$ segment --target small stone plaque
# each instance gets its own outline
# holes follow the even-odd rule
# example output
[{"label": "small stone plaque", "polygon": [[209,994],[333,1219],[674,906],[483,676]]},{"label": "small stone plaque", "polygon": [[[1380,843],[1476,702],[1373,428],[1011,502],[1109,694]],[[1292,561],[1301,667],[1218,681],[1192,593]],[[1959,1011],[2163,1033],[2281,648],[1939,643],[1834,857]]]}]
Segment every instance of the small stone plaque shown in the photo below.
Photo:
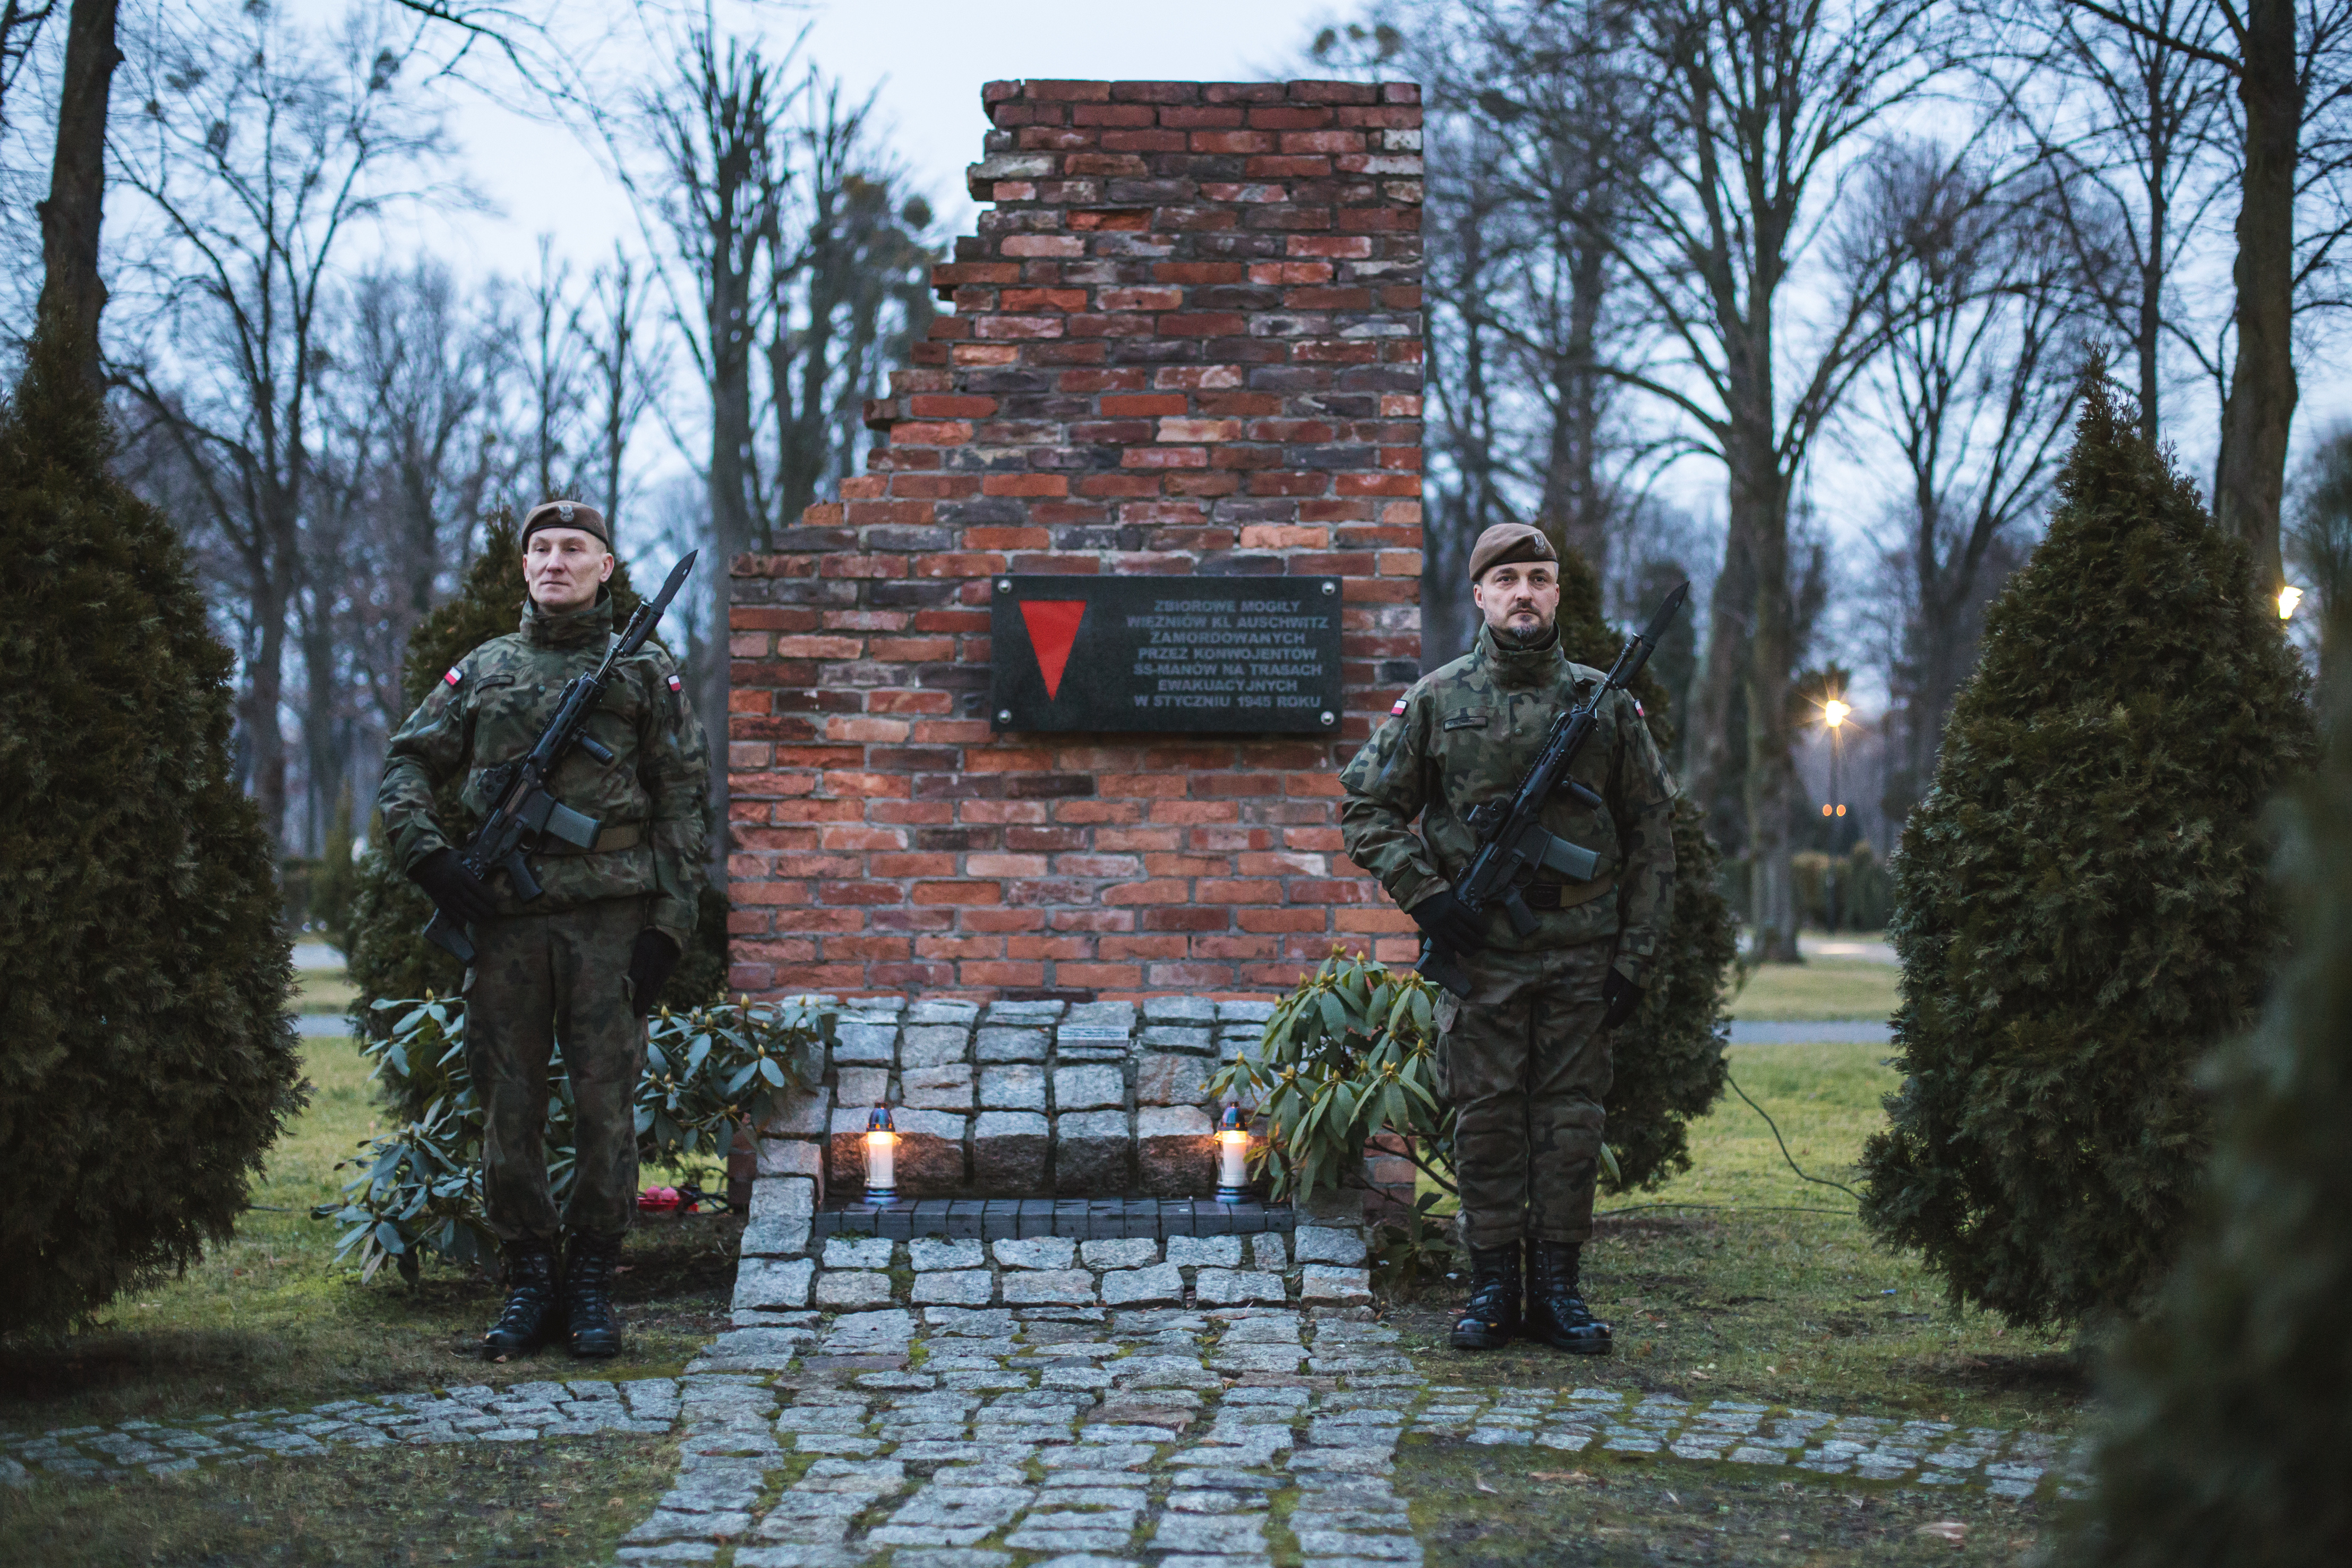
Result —
[{"label": "small stone plaque", "polygon": [[1342,590],[1337,577],[1232,578],[1013,575],[992,578],[991,718],[995,731],[1038,731],[1337,734],[1345,699],[1340,664]]}]

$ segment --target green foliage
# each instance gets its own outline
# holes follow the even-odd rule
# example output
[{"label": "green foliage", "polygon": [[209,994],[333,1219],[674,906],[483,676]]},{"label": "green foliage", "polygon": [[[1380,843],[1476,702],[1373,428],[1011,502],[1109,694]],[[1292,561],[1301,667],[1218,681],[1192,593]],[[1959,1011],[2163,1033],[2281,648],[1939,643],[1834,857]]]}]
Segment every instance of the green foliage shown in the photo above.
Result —
[{"label": "green foliage", "polygon": [[[1610,1190],[1648,1189],[1689,1166],[1686,1123],[1706,1113],[1723,1094],[1728,1028],[1722,1007],[1725,975],[1738,953],[1737,924],[1720,888],[1720,852],[1705,831],[1705,812],[1685,797],[1677,800],[1673,831],[1676,861],[1674,912],[1649,974],[1641,1009],[1614,1036],[1612,1088],[1607,1099],[1608,1135],[1622,1176],[1609,1181]],[[1625,641],[1601,619],[1599,581],[1587,563],[1570,550],[1561,560],[1562,600],[1559,618],[1563,648],[1571,660],[1606,670]],[[1633,685],[1662,754],[1671,754],[1674,738],[1666,692],[1647,667]],[[1656,607],[1643,605],[1643,621]]]},{"label": "green foliage", "polygon": [[1454,1113],[1437,1098],[1433,1020],[1436,988],[1410,969],[1390,970],[1376,960],[1336,949],[1268,1019],[1259,1050],[1225,1065],[1209,1082],[1211,1097],[1255,1107],[1265,1127],[1254,1159],[1276,1199],[1342,1186],[1360,1174],[1366,1143],[1389,1134],[1404,1140],[1416,1165],[1443,1179],[1454,1136]]},{"label": "green foliage", "polygon": [[302,1100],[295,1038],[284,1013],[291,970],[269,843],[231,771],[230,655],[213,633],[181,544],[165,520],[108,472],[111,439],[101,406],[55,346],[37,342],[28,371],[0,418],[0,991],[8,1013],[0,1050],[0,1152],[18,1176],[0,1215],[0,1250],[11,1271],[0,1299],[0,1332],[70,1323],[140,1281],[184,1267],[230,1235],[267,1150]]},{"label": "green foliage", "polygon": [[2302,675],[2270,604],[2253,592],[2242,547],[2213,528],[2193,492],[2094,374],[2047,536],[1989,613],[1981,661],[1948,721],[1935,784],[1905,829],[1891,932],[1903,965],[1904,1001],[1895,1021],[1906,1085],[1888,1103],[1893,1124],[1866,1148],[1864,1218],[1884,1243],[1920,1250],[1956,1301],[1986,1305],[2018,1324],[2077,1323],[2138,1308],[2170,1263],[2209,1142],[2210,1110],[2191,1069],[2206,1050],[2245,1026],[2275,967],[2282,934],[2262,872],[2268,846],[2260,818],[2274,790],[2306,768],[2315,745]]},{"label": "green foliage", "polygon": [[[352,1017],[355,1033],[379,1035],[386,1021],[373,1005],[383,999],[457,993],[462,986],[464,967],[420,934],[433,913],[429,901],[385,855],[383,824],[377,818],[351,881],[344,949],[356,992]],[[412,712],[446,671],[483,642],[516,631],[528,592],[513,517],[504,507],[489,516],[480,552],[468,569],[460,594],[426,614],[413,632],[403,663],[403,700]],[[690,952],[685,953],[659,998],[663,1005],[682,1009],[711,1001],[722,992],[727,969],[724,893],[705,891]],[[625,562],[617,562],[609,584],[617,622],[625,622],[639,603]],[[436,814],[446,829],[457,830],[465,822],[457,800],[463,780],[451,779],[436,797]]]},{"label": "green foliage", "polygon": [[[2066,1560],[2109,1568],[2299,1568],[2352,1562],[2352,1234],[2344,1220],[2352,1207],[2352,681],[2330,674],[2327,757],[2319,777],[2293,796],[2283,856],[2296,952],[2258,1030],[2221,1053],[2210,1075],[2226,1095],[2195,1235],[2148,1324],[2132,1333],[2102,1379],[2109,1417],[2095,1455],[2091,1500],[2076,1521]],[[2336,615],[2333,636],[2352,635],[2352,606]]]},{"label": "green foliage", "polygon": [[[344,1225],[337,1254],[355,1259],[367,1280],[390,1260],[413,1282],[426,1254],[462,1264],[485,1262],[498,1245],[483,1216],[481,1159],[483,1113],[465,1060],[465,1000],[429,998],[373,1004],[386,1024],[364,1043],[381,1098],[399,1121],[393,1133],[366,1140],[358,1157],[338,1167],[356,1170],[341,1203],[320,1206],[312,1216]],[[836,1016],[829,1009],[789,1003],[713,1004],[679,1013],[664,1009],[650,1021],[646,1071],[638,1082],[635,1114],[642,1164],[672,1167],[700,1154],[723,1159],[740,1124],[764,1123],[788,1093],[814,1092]],[[551,1104],[545,1147],[551,1187],[560,1207],[572,1180],[575,1148],[573,1100],[558,1046],[551,1069]]]}]

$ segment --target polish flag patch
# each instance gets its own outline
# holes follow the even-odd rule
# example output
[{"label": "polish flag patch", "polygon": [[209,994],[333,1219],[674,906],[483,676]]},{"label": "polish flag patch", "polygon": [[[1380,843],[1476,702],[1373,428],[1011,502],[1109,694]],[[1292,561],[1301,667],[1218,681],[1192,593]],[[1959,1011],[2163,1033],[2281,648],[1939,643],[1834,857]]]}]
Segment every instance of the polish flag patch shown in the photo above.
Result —
[{"label": "polish flag patch", "polygon": [[452,667],[445,674],[444,680],[446,685],[452,687],[461,685],[462,677],[460,670],[456,667]]},{"label": "polish flag patch", "polygon": [[679,692],[682,688],[680,676],[673,673],[667,678],[667,684],[670,690],[674,693]]},{"label": "polish flag patch", "polygon": [[1639,699],[1635,698],[1633,702],[1638,717],[1646,718],[1646,714]]},{"label": "polish flag patch", "polygon": [[1391,716],[1402,716],[1407,710],[1407,698],[1401,695],[1393,705],[1391,711]]}]

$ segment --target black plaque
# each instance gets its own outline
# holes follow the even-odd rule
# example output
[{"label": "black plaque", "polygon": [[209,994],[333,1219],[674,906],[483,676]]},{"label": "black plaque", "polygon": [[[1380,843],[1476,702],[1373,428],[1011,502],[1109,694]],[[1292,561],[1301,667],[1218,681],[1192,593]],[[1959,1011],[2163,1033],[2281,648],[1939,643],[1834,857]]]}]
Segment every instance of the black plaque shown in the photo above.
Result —
[{"label": "black plaque", "polygon": [[995,730],[1052,732],[1336,733],[1342,709],[1340,580],[1328,577],[1238,578],[1020,576],[992,579],[991,714]]}]

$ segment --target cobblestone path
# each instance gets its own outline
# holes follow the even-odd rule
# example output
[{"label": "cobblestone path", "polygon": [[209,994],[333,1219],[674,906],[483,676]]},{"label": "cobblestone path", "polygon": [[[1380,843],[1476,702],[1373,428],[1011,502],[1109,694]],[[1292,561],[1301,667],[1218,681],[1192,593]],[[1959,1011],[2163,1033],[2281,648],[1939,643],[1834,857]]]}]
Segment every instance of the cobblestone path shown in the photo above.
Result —
[{"label": "cobblestone path", "polygon": [[176,1473],[204,1465],[245,1462],[270,1457],[316,1456],[334,1448],[376,1448],[395,1442],[519,1441],[605,1431],[664,1434],[674,1429],[679,1415],[681,1385],[674,1379],[620,1382],[579,1381],[516,1383],[501,1388],[473,1386],[337,1402],[302,1410],[251,1410],[168,1424],[141,1420],[57,1429],[31,1437],[0,1438],[0,1480],[22,1486],[33,1471],[88,1479],[117,1479],[133,1472]]},{"label": "cobblestone path", "polygon": [[1363,1310],[930,1309],[775,1318],[721,1335],[682,1379],[547,1381],[341,1401],[304,1411],[251,1411],[175,1423],[133,1421],[0,1440],[0,1479],[23,1486],[36,1472],[97,1480],[399,1442],[520,1441],[598,1431],[685,1432],[677,1483],[619,1549],[621,1562],[740,1568],[1252,1568],[1291,1550],[1313,1568],[1398,1568],[1422,1560],[1390,1476],[1399,1441],[1418,1435],[1546,1451],[1655,1454],[1671,1462],[1771,1467],[1795,1481],[1834,1477],[1927,1488],[1972,1487],[2013,1499],[2063,1490],[2061,1442],[2042,1434],[1575,1387],[1474,1388],[1433,1378]]},{"label": "cobblestone path", "polygon": [[1832,1476],[2027,1496],[2057,1484],[2058,1440],[2043,1435],[1588,1389],[1478,1389],[1432,1381],[1362,1310],[929,1309],[874,1311],[722,1335],[685,1385],[686,1438],[678,1484],[620,1549],[622,1562],[740,1568],[846,1568],[882,1562],[901,1568],[1250,1568],[1293,1551],[1311,1568],[1393,1568],[1423,1560],[1391,1476],[1399,1440],[1415,1433],[1577,1453],[1591,1449],[1780,1468],[1797,1479]]}]

